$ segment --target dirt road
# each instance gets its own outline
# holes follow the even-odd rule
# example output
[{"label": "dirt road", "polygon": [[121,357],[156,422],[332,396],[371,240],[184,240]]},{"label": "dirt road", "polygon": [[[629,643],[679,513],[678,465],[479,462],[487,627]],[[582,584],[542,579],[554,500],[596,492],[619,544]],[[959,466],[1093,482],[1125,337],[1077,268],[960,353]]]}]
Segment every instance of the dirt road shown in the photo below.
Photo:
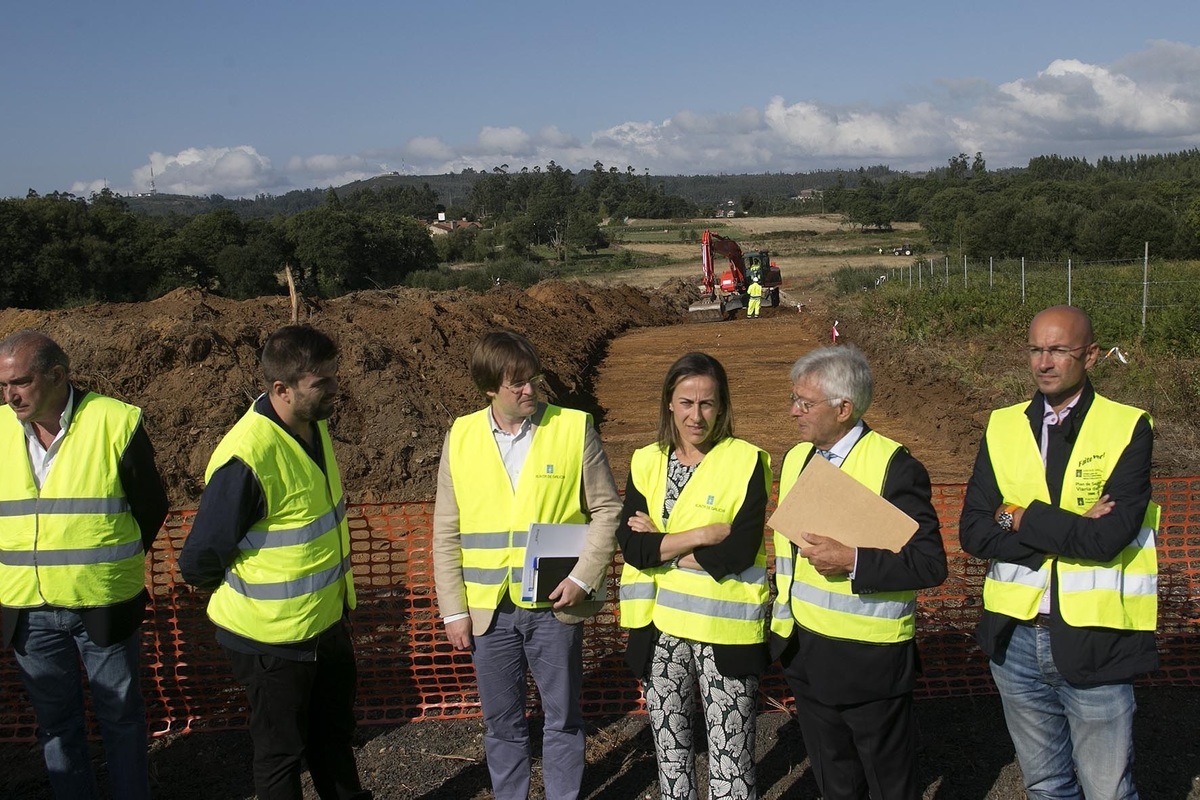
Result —
[{"label": "dirt road", "polygon": [[[661,381],[672,361],[688,351],[703,351],[719,359],[729,374],[736,434],[768,450],[776,473],[787,450],[796,443],[795,429],[789,414],[789,371],[793,362],[810,349],[829,344],[832,321],[827,319],[818,299],[801,314],[791,302],[766,311],[760,320],[747,320],[742,316],[726,322],[689,324],[635,330],[614,340],[599,367],[595,388],[596,403],[602,408],[602,436],[619,486],[623,488],[632,451],[654,440]],[[953,403],[947,403],[948,388],[928,376],[914,378],[900,365],[888,360],[875,361],[868,341],[861,344],[872,365],[876,383],[875,400],[865,419],[877,430],[905,444],[928,468],[934,482],[965,482],[978,444],[979,425],[971,416],[953,413]]]}]

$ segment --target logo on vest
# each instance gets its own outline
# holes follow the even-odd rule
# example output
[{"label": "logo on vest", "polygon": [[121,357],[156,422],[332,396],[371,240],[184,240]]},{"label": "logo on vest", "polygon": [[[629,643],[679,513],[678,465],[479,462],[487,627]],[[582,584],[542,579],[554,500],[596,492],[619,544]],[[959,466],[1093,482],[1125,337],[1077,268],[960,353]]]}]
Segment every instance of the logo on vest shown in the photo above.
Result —
[{"label": "logo on vest", "polygon": [[1097,453],[1078,459],[1074,473],[1074,482],[1077,489],[1078,505],[1091,505],[1099,496],[1108,473],[1105,467],[1107,453]]},{"label": "logo on vest", "polygon": [[718,514],[723,514],[727,513],[727,509],[724,507],[719,507],[715,505],[715,495],[708,495],[704,503],[697,503],[695,507],[704,509],[707,511],[714,512]]},{"label": "logo on vest", "polygon": [[544,479],[565,480],[566,476],[555,472],[555,466],[552,462],[545,465],[543,473],[538,475],[538,479]]}]

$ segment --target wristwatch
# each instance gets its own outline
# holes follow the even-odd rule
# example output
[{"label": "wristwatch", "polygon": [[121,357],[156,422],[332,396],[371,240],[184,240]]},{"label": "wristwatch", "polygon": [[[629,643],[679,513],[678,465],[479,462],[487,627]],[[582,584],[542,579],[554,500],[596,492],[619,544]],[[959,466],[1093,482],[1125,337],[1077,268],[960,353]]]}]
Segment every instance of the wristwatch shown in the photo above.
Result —
[{"label": "wristwatch", "polygon": [[997,515],[996,520],[997,524],[1004,530],[1010,532],[1014,529],[1015,511],[1020,507],[1014,504],[1005,504]]}]

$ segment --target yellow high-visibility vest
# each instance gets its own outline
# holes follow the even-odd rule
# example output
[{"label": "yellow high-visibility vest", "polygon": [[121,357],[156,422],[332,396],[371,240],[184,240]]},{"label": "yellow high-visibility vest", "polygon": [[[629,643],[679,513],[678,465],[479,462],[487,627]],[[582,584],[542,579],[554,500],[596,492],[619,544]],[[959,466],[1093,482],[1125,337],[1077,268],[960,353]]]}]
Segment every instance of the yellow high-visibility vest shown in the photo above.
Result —
[{"label": "yellow high-visibility vest", "polygon": [[48,604],[68,608],[102,607],[133,599],[144,587],[144,552],[140,533],[119,478],[118,465],[142,417],[139,408],[90,392],[78,402],[51,469],[39,492],[32,472],[23,425],[9,406],[0,407],[0,504],[0,605],[18,609]]},{"label": "yellow high-visibility vest", "polygon": [[469,608],[496,609],[507,588],[513,604],[526,608],[550,607],[554,604],[523,601],[521,591],[526,544],[531,523],[585,523],[589,520],[582,506],[582,473],[585,436],[592,419],[584,412],[547,405],[539,424],[535,427],[530,449],[514,490],[493,436],[490,407],[455,420],[448,441],[451,474],[458,508],[463,575]]},{"label": "yellow high-visibility vest", "polygon": [[206,481],[233,457],[243,462],[257,477],[265,496],[266,516],[254,524],[238,544],[239,551],[208,605],[208,615],[215,624],[250,640],[276,644],[300,642],[320,634],[342,618],[344,608],[354,609],[356,601],[350,557],[350,539],[340,475],[325,420],[316,423],[325,469],[324,473],[287,430],[251,408],[219,443],[207,466]]},{"label": "yellow high-visibility vest", "polygon": [[[1059,613],[1067,624],[1077,627],[1100,627],[1121,630],[1155,630],[1157,613],[1157,563],[1155,540],[1161,514],[1158,505],[1149,503],[1138,535],[1113,559],[1105,563],[1048,554],[1038,570],[993,559],[985,578],[983,596],[985,609],[1021,620],[1033,619],[1057,564],[1058,571],[1057,594]],[[1139,409],[1115,402],[1096,394],[1078,433],[1064,476],[1059,508],[1082,515],[1100,498],[1105,483],[1132,437],[1137,422],[1148,414]],[[1034,439],[1026,412],[1029,403],[1021,403],[992,412],[985,435],[992,467],[1004,501],[1027,508],[1033,501],[1051,502],[1038,442]]]},{"label": "yellow high-visibility vest", "polygon": [[[880,592],[863,595],[854,593],[849,575],[825,576],[818,573],[806,559],[791,556],[796,546],[777,531],[774,535],[777,597],[773,608],[771,628],[773,633],[784,638],[790,637],[795,624],[826,637],[879,644],[888,644],[911,640],[915,634],[915,591]],[[873,431],[867,431],[853,447],[841,466],[843,471],[877,494],[881,494],[892,459],[903,448],[900,444]],[[784,497],[795,483],[813,447],[810,443],[800,443],[785,456],[780,482],[780,498]]]},{"label": "yellow high-visibility vest", "polygon": [[[715,644],[753,644],[765,641],[768,594],[765,545],[763,541],[752,566],[738,574],[715,580],[706,571],[664,566],[640,570],[626,563],[622,569],[620,592],[620,625],[629,628],[643,627],[653,622],[659,630],[680,638]],[[748,480],[758,463],[763,463],[767,492],[771,486],[770,455],[750,443],[730,437],[716,444],[702,459],[676,501],[665,526],[661,516],[666,492],[668,456],[657,443],[638,449],[632,457],[630,473],[636,488],[646,497],[651,518],[667,535],[715,523],[731,523],[745,499]]]}]

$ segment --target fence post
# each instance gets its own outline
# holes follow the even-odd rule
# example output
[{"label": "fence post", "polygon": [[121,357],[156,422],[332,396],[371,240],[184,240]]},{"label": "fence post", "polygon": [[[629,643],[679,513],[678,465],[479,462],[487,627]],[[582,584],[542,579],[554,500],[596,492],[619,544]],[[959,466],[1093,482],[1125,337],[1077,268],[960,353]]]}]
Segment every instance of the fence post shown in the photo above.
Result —
[{"label": "fence post", "polygon": [[1146,325],[1146,317],[1148,298],[1148,241],[1144,243],[1143,283],[1142,315],[1141,324],[1143,333]]},{"label": "fence post", "polygon": [[1023,306],[1026,301],[1025,276],[1025,258],[1023,255],[1021,258],[1021,302]]}]

